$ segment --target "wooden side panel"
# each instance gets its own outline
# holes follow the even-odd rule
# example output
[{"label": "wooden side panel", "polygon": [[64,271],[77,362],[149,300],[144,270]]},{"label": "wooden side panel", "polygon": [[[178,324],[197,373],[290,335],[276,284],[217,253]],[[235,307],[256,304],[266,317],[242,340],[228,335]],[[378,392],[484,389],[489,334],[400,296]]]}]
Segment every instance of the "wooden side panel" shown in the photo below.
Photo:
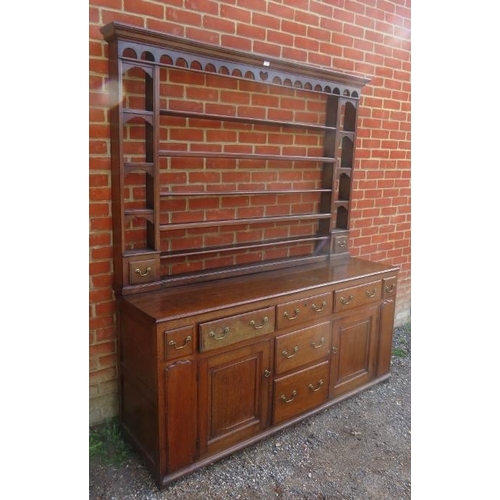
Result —
[{"label": "wooden side panel", "polygon": [[123,427],[129,438],[146,460],[149,467],[157,477],[158,474],[159,455],[158,450],[158,411],[156,393],[157,389],[156,376],[156,343],[154,326],[149,323],[122,304],[119,317],[120,329],[119,345],[120,359],[120,414]]},{"label": "wooden side panel", "polygon": [[198,411],[197,398],[197,367],[195,361],[187,359],[168,365],[165,369],[165,393],[166,399],[165,403],[166,413],[167,439],[168,444],[167,451],[167,465],[169,473],[192,463],[196,459],[197,451],[197,417]]},{"label": "wooden side panel", "polygon": [[333,332],[331,374],[331,398],[359,387],[373,379],[375,375],[377,347],[377,323],[379,306],[365,307],[358,312],[342,318],[333,322]]},{"label": "wooden side panel", "polygon": [[380,329],[378,359],[377,376],[381,376],[389,373],[391,360],[394,322],[395,308],[395,300],[391,299],[383,302],[381,306],[380,319]]}]

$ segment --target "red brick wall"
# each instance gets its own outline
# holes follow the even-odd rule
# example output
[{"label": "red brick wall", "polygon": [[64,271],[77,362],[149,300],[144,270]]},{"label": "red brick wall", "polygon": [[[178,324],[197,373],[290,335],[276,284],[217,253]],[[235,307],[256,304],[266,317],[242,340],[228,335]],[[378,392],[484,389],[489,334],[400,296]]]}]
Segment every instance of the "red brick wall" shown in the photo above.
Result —
[{"label": "red brick wall", "polygon": [[[410,6],[411,0],[295,0],[291,2],[283,0],[167,0],[162,3],[144,0],[90,0],[90,38],[89,61],[90,93],[89,163],[90,169],[90,240],[90,424],[97,423],[117,413],[117,352],[114,296],[111,288],[112,278],[111,191],[107,89],[108,79],[107,45],[103,40],[98,28],[114,20],[228,47],[322,66],[367,77],[372,80],[363,90],[359,113],[350,245],[352,255],[400,266],[401,270],[395,324],[402,324],[410,320]],[[249,108],[256,103],[235,101],[244,94],[238,89],[225,89],[214,95],[197,95],[194,85],[189,98],[217,108],[233,92],[229,101]],[[244,139],[245,130],[235,127],[224,131],[227,142]],[[313,148],[319,146],[304,134],[302,148]],[[262,141],[279,143],[280,138],[264,135]],[[275,102],[262,95],[267,100],[258,106],[274,106]],[[131,191],[140,203],[142,193]],[[229,205],[222,208],[230,211],[238,208]],[[183,129],[181,123],[172,133]],[[290,201],[282,199],[284,207]],[[171,174],[175,177],[181,169]]]}]

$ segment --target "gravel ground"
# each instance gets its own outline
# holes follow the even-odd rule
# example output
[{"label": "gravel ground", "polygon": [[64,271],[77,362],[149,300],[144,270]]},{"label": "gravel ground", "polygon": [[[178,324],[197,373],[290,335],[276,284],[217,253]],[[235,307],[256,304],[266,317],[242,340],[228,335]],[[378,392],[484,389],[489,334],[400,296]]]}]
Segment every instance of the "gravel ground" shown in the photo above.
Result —
[{"label": "gravel ground", "polygon": [[391,500],[411,498],[411,392],[410,388],[411,370],[411,338],[410,327],[396,327],[394,334],[391,378],[361,393],[247,448],[176,481],[160,492],[147,471],[133,453],[122,466],[103,465],[90,460],[89,469],[90,500],[139,500],[280,499],[288,500],[305,499],[378,499]]}]

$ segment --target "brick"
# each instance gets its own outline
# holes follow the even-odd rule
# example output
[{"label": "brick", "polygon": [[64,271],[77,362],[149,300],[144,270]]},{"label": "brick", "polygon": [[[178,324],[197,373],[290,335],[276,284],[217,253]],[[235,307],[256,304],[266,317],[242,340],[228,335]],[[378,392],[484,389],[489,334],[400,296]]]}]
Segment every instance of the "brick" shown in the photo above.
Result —
[{"label": "brick", "polygon": [[236,31],[237,35],[243,37],[247,38],[252,39],[266,40],[266,30],[262,28],[258,28],[254,26],[241,23],[236,23]]},{"label": "brick", "polygon": [[203,16],[203,27],[209,30],[214,30],[220,32],[228,33],[233,34],[236,32],[236,24],[233,20],[229,20],[226,18],[215,17],[209,16]]},{"label": "brick", "polygon": [[247,9],[237,7],[223,4],[225,5],[220,5],[220,16],[224,18],[233,20],[234,21],[240,21],[249,24],[251,19],[251,11]]}]

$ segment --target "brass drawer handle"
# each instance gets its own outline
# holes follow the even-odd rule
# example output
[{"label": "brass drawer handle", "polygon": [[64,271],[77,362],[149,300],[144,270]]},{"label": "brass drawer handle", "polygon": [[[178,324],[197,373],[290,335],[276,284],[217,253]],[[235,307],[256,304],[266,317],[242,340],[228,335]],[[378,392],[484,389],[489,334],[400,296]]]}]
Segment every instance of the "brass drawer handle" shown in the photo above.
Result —
[{"label": "brass drawer handle", "polygon": [[293,401],[297,395],[297,391],[295,390],[293,390],[291,394],[290,400],[289,398],[288,400],[284,394],[283,393],[280,397],[280,399],[286,403],[289,403]]},{"label": "brass drawer handle", "polygon": [[338,348],[334,346],[333,348],[332,346],[332,353],[335,354],[338,352]]},{"label": "brass drawer handle", "polygon": [[255,321],[253,320],[250,321],[250,326],[253,326],[255,330],[256,329],[260,329],[264,328],[265,324],[268,323],[269,319],[267,316],[265,316],[261,325],[256,325]]},{"label": "brass drawer handle", "polygon": [[152,268],[148,266],[143,274],[139,268],[135,269],[135,273],[142,277],[144,277],[148,275],[151,272]]},{"label": "brass drawer handle", "polygon": [[317,387],[315,387],[311,384],[308,385],[309,389],[313,392],[317,392],[321,387],[324,383],[322,379],[320,379],[318,383]]},{"label": "brass drawer handle", "polygon": [[298,308],[293,312],[295,312],[295,316],[289,316],[287,311],[284,312],[284,317],[285,317],[290,320],[294,320],[295,319],[299,316],[300,312],[299,308]]},{"label": "brass drawer handle", "polygon": [[385,291],[388,293],[390,293],[394,291],[395,287],[394,283],[392,283],[389,287],[388,284],[385,288]]},{"label": "brass drawer handle", "polygon": [[300,347],[296,346],[293,349],[293,353],[289,354],[287,350],[283,350],[282,353],[282,355],[288,359],[289,359],[295,356],[296,353],[298,352],[299,348]]},{"label": "brass drawer handle", "polygon": [[221,335],[218,337],[216,337],[216,332],[212,331],[209,334],[210,337],[217,341],[224,339],[225,337],[229,332],[229,327],[224,327],[224,328]]},{"label": "brass drawer handle", "polygon": [[346,305],[350,304],[354,298],[354,296],[353,295],[349,295],[348,299],[344,298],[346,297],[341,296],[340,299],[341,304]]},{"label": "brass drawer handle", "polygon": [[315,342],[311,342],[311,346],[315,349],[317,349],[323,346],[325,341],[325,336],[321,337],[320,341],[317,345]]},{"label": "brass drawer handle", "polygon": [[266,369],[264,372],[264,376],[265,378],[269,378],[270,374],[271,376],[271,371]]},{"label": "brass drawer handle", "polygon": [[376,294],[376,290],[374,287],[373,292],[371,292],[367,290],[365,292],[366,296],[370,298],[373,298]]},{"label": "brass drawer handle", "polygon": [[171,341],[167,344],[177,350],[184,349],[192,339],[191,335],[187,336],[183,345],[177,346],[175,340],[169,340]]},{"label": "brass drawer handle", "polygon": [[323,310],[327,306],[327,302],[325,301],[323,301],[320,307],[317,306],[313,303],[311,307],[315,312],[319,312]]}]

